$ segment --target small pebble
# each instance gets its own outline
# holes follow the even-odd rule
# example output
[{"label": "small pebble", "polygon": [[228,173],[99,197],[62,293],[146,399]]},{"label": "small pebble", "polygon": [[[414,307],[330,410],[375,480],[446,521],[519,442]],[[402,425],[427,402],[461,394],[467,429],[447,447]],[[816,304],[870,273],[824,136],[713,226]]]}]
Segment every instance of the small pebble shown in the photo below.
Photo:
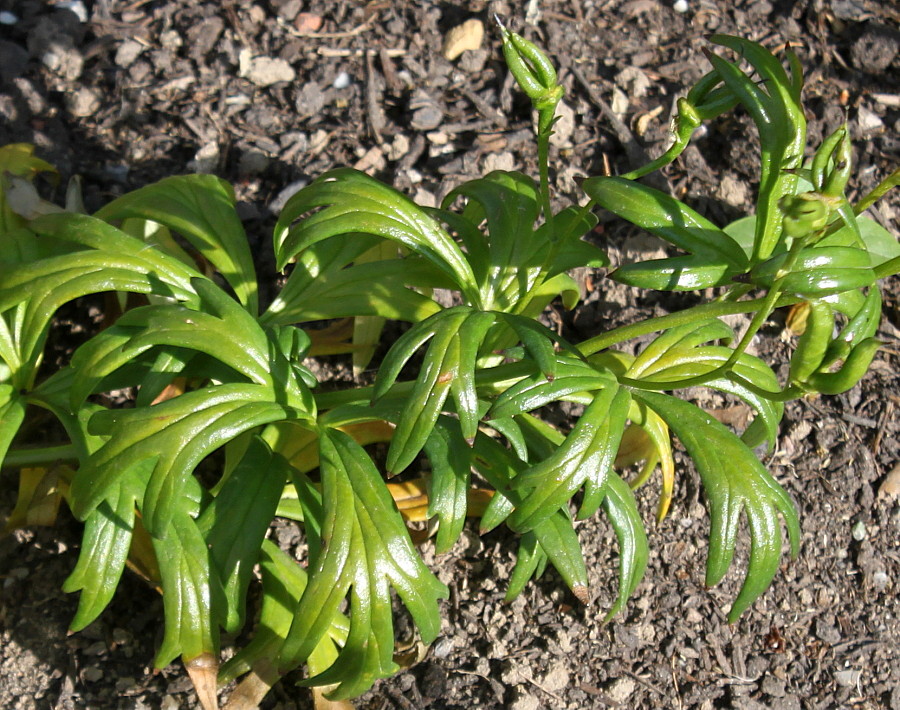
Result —
[{"label": "small pebble", "polygon": [[872,573],[872,584],[875,590],[879,592],[882,592],[886,590],[890,582],[890,578],[886,572],[880,570]]},{"label": "small pebble", "polygon": [[93,683],[99,681],[103,676],[103,671],[98,667],[92,667],[94,666],[83,669],[82,676],[84,681]]},{"label": "small pebble", "polygon": [[9,26],[17,24],[19,20],[18,16],[11,12],[7,11],[0,11],[0,24]]},{"label": "small pebble", "polygon": [[682,14],[688,12],[689,6],[687,0],[676,0],[673,5],[673,9],[677,12]]},{"label": "small pebble", "polygon": [[96,91],[86,87],[82,87],[75,92],[66,95],[66,101],[69,111],[73,116],[82,118],[92,116],[98,111],[101,105],[101,100]]},{"label": "small pebble", "polygon": [[126,40],[118,49],[115,56],[115,61],[116,65],[125,68],[129,67],[138,57],[144,51],[144,47],[141,43],[134,40]]},{"label": "small pebble", "polygon": [[606,688],[606,692],[607,696],[616,703],[620,705],[624,705],[634,692],[636,688],[636,684],[629,678],[623,677],[616,680]]},{"label": "small pebble", "polygon": [[58,2],[55,6],[59,9],[67,9],[74,13],[82,23],[87,22],[88,18],[88,13],[85,4],[80,0],[63,0],[62,2]]},{"label": "small pebble", "polygon": [[839,685],[845,687],[853,687],[857,685],[862,671],[855,669],[847,669],[845,670],[837,671],[834,675],[835,682]]},{"label": "small pebble", "polygon": [[297,30],[302,33],[315,33],[321,29],[323,22],[323,18],[319,15],[309,12],[301,12],[295,18],[294,25]]},{"label": "small pebble", "polygon": [[254,57],[246,50],[242,50],[240,57],[240,66],[239,75],[246,78],[259,87],[267,87],[280,82],[290,82],[295,79],[296,73],[289,63],[280,58],[262,57]]},{"label": "small pebble", "polygon": [[289,184],[284,188],[281,191],[269,205],[270,211],[274,214],[280,213],[289,199],[301,189],[308,184],[308,180],[300,179]]},{"label": "small pebble", "polygon": [[333,88],[340,90],[349,87],[351,83],[351,79],[350,75],[346,72],[340,72],[334,80],[333,84]]},{"label": "small pebble", "polygon": [[451,29],[446,35],[441,53],[448,61],[453,61],[466,51],[476,50],[480,48],[484,38],[484,25],[479,19],[471,19]]},{"label": "small pebble", "polygon": [[859,521],[853,525],[851,532],[853,539],[860,542],[866,539],[867,535],[866,527],[863,521]]}]

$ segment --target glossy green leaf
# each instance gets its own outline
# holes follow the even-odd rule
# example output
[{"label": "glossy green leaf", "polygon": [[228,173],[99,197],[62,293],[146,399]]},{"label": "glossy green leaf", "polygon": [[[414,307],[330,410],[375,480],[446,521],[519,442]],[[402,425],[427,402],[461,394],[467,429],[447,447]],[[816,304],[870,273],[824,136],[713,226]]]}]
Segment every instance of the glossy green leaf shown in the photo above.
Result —
[{"label": "glossy green leaf", "polygon": [[[647,370],[643,376],[652,381],[673,382],[703,375],[725,364],[734,352],[730,348],[719,346],[707,346],[684,350],[675,350],[659,361],[654,368]],[[784,411],[784,403],[761,395],[727,376],[721,376],[704,382],[704,386],[726,392],[742,399],[753,408],[771,449],[775,446],[780,422]],[[779,390],[779,383],[773,371],[759,358],[743,353],[730,370],[763,390],[774,392]]]},{"label": "glossy green leaf", "polygon": [[411,464],[424,445],[444,405],[454,380],[459,376],[461,346],[458,329],[452,326],[456,324],[448,320],[451,326],[436,331],[425,355],[419,375],[407,400],[396,428],[388,453],[386,465],[390,473],[397,473]]},{"label": "glossy green leaf", "polygon": [[170,517],[165,535],[153,539],[153,548],[160,567],[165,619],[165,631],[163,640],[155,660],[156,667],[163,668],[179,655],[187,662],[205,653],[217,655],[219,648],[219,625],[223,602],[221,583],[212,565],[206,543],[193,518],[181,509]]},{"label": "glossy green leaf", "polygon": [[[104,378],[151,348],[158,346],[169,346],[205,353],[228,366],[252,383],[273,387],[273,379],[270,370],[268,341],[265,334],[252,318],[235,302],[228,299],[236,310],[240,310],[250,321],[244,322],[232,312],[207,313],[175,304],[141,307],[128,311],[111,327],[86,343],[72,356],[76,375],[71,394],[72,407],[76,406],[101,383]],[[197,279],[198,293],[218,288],[214,284]],[[235,340],[235,328],[241,331],[241,341]]]},{"label": "glossy green leaf", "polygon": [[[864,340],[875,336],[881,322],[882,302],[880,290],[877,285],[870,287],[867,294],[857,308],[845,313],[850,319],[837,337],[830,343],[822,362],[822,367],[829,367],[839,359],[844,359],[850,353],[851,349]],[[841,307],[839,302],[834,304],[837,310]],[[845,294],[860,294],[857,290]]]},{"label": "glossy green leaf", "polygon": [[390,588],[394,588],[409,611],[425,643],[430,643],[440,630],[437,600],[447,595],[447,589],[431,575],[415,551],[402,520],[380,476],[365,451],[347,435],[339,431],[326,429],[320,436],[320,455],[324,514],[321,552],[311,559],[309,584],[302,597],[280,657],[280,667],[292,667],[307,658],[327,629],[345,595],[350,591],[350,630],[345,644],[333,666],[324,673],[305,682],[312,685],[341,683],[330,697],[339,698],[361,693],[377,679],[391,673],[395,668],[392,658],[394,643]]},{"label": "glossy green leaf", "polygon": [[731,566],[736,543],[741,512],[746,513],[751,539],[750,558],[744,582],[728,616],[730,622],[734,622],[747,607],[769,586],[779,567],[782,547],[779,514],[785,521],[790,539],[792,556],[796,556],[800,541],[800,529],[797,514],[791,499],[748,448],[730,430],[694,405],[669,395],[635,390],[634,396],[658,413],[681,441],[696,466],[706,493],[711,522],[706,579],[707,587],[719,582]]},{"label": "glossy green leaf", "polygon": [[165,536],[183,495],[185,482],[199,462],[214,450],[244,431],[269,422],[310,415],[289,410],[271,400],[270,390],[259,385],[239,384],[225,384],[187,393],[151,407],[97,413],[90,422],[91,433],[109,435],[109,441],[88,459],[73,481],[73,513],[82,519],[105,498],[109,489],[132,467],[150,460],[155,460],[141,504],[146,529],[156,537]]},{"label": "glossy green leaf", "polygon": [[622,265],[610,273],[610,278],[620,283],[644,289],[679,292],[684,291],[693,291],[730,284],[732,276],[738,272],[726,262],[715,257],[690,255],[650,260]]},{"label": "glossy green leaf", "polygon": [[[870,265],[874,268],[900,256],[900,243],[895,236],[871,218],[865,215],[859,215],[856,219],[863,245],[871,260]],[[852,247],[861,246],[853,230],[845,226],[819,241],[817,246],[835,246]]]},{"label": "glossy green leaf", "polygon": [[760,136],[761,150],[759,196],[757,202],[753,257],[752,261],[756,262],[769,257],[779,245],[783,229],[781,213],[778,204],[782,196],[794,194],[797,178],[793,171],[800,167],[803,159],[806,137],[806,121],[800,101],[802,78],[799,62],[792,53],[788,53],[791,71],[790,77],[777,59],[764,47],[746,39],[724,35],[714,35],[710,41],[729,48],[751,64],[758,77],[749,76],[736,65],[712,53],[706,54],[717,74],[753,118]]},{"label": "glossy green leaf", "polygon": [[808,391],[831,395],[840,394],[850,389],[858,383],[867,372],[878,350],[882,346],[882,342],[876,338],[870,337],[860,342],[851,349],[840,369],[834,372],[818,372],[809,376],[803,386]]},{"label": "glossy green leaf", "polygon": [[373,394],[373,402],[384,396],[397,380],[402,369],[418,350],[441,330],[454,331],[472,310],[465,307],[455,307],[442,310],[425,320],[414,325],[396,340],[386,355],[378,371]]},{"label": "glossy green leaf", "polygon": [[[277,658],[287,636],[295,615],[297,605],[307,586],[308,576],[304,567],[270,540],[263,540],[259,561],[263,585],[260,619],[248,644],[222,665],[219,675],[219,683],[229,683],[241,675],[257,668],[271,666]],[[336,655],[335,643],[342,644],[346,639],[349,622],[343,614],[337,612],[332,619],[331,624],[310,656],[320,653],[322,648]]]},{"label": "glossy green leaf", "polygon": [[517,596],[529,579],[540,577],[548,560],[552,564],[574,595],[584,604],[588,601],[588,578],[579,540],[572,524],[571,516],[566,509],[559,509],[532,530],[524,533],[517,557],[517,562],[510,579],[505,600],[510,601]]},{"label": "glossy green leaf", "polygon": [[664,239],[675,246],[697,256],[712,257],[718,262],[723,262],[735,273],[743,272],[747,263],[743,250],[723,231],[693,210],[671,196],[637,182],[617,177],[594,177],[586,180],[582,186],[586,193],[602,207],[611,211],[632,223]]},{"label": "glossy green leaf", "polygon": [[489,329],[495,324],[495,313],[480,311],[472,313],[460,327],[458,331],[459,353],[459,363],[456,377],[451,382],[451,392],[456,405],[456,410],[464,438],[471,441],[476,435],[482,412],[476,389],[475,374],[479,352]]},{"label": "glossy green leaf", "polygon": [[576,395],[582,395],[586,402],[590,397],[585,394],[607,387],[614,386],[616,382],[615,377],[609,372],[603,369],[597,369],[582,361],[567,357],[560,357],[556,367],[556,376],[550,380],[543,374],[535,374],[521,379],[496,398],[488,414],[491,419],[511,417],[524,412],[528,412],[555,401],[571,399]]},{"label": "glossy green leaf", "polygon": [[633,378],[645,377],[649,373],[660,368],[673,353],[688,351],[701,344],[717,340],[729,342],[733,339],[733,330],[720,319],[710,319],[687,324],[668,329],[644,348],[627,369],[626,374]]},{"label": "glossy green leaf", "polygon": [[429,479],[428,494],[429,501],[428,518],[437,518],[438,526],[435,547],[436,553],[444,553],[453,546],[462,532],[467,513],[467,500],[472,462],[472,451],[457,420],[442,415],[427,440],[424,449],[431,465],[431,475]]},{"label": "glossy green leaf", "polygon": [[589,478],[594,486],[602,488],[612,466],[624,428],[630,400],[629,392],[615,384],[610,384],[598,393],[578,420],[562,445],[549,457],[533,465],[514,480],[513,485],[519,490],[530,489],[509,520],[510,527],[518,531],[527,531],[546,519],[569,499]]},{"label": "glossy green leaf", "polygon": [[260,552],[260,547],[272,521],[282,493],[288,480],[288,464],[284,458],[272,452],[264,441],[258,437],[253,437],[241,461],[217,490],[217,494],[198,519],[198,527],[203,531],[213,566],[223,586],[226,605],[222,615],[223,628],[228,632],[236,632],[243,626],[246,607],[246,595]]},{"label": "glossy green leaf", "polygon": [[148,219],[163,225],[185,237],[209,262],[215,266],[233,288],[241,303],[255,316],[258,308],[257,286],[252,254],[241,222],[235,209],[236,201],[232,187],[222,179],[211,175],[172,176],[148,186],[130,192],[110,203],[97,212],[95,216],[108,222],[134,218]]},{"label": "glossy green leaf", "polygon": [[113,487],[108,498],[90,513],[86,519],[80,554],[75,568],[65,581],[62,588],[66,593],[81,591],[77,612],[69,627],[72,632],[81,630],[94,621],[106,607],[112,598],[117,587],[127,558],[131,542],[135,515],[135,501],[140,492],[139,477],[133,474]]},{"label": "glossy green leaf", "polygon": [[649,552],[645,529],[631,488],[615,472],[611,472],[606,480],[604,488],[605,495],[602,504],[604,511],[616,533],[619,545],[619,582],[617,599],[606,615],[604,621],[608,621],[623,608],[641,580],[646,569]]},{"label": "glossy green leaf", "polygon": [[[583,602],[587,602],[588,586],[587,573],[580,545],[567,507],[558,508],[523,534],[516,565],[508,586],[507,601],[517,596],[528,580],[541,574],[547,561],[551,562],[572,592]],[[511,508],[520,505],[524,493],[513,487],[515,479],[527,465],[494,439],[480,434],[474,443],[475,467],[497,491],[482,520],[482,533],[503,521]]]},{"label": "glossy green leaf", "polygon": [[2,461],[13,439],[17,434],[25,416],[26,403],[24,398],[19,394],[12,385],[0,384],[0,461]]},{"label": "glossy green leaf", "polygon": [[444,277],[431,264],[420,258],[406,258],[360,264],[318,277],[304,289],[295,288],[288,299],[282,299],[277,316],[270,317],[266,321],[284,324],[353,316],[380,316],[396,320],[418,322],[439,311],[440,307],[430,298],[408,287],[423,284],[435,287]]},{"label": "glossy green leaf", "polygon": [[795,349],[791,357],[789,378],[791,382],[803,382],[822,365],[824,359],[831,340],[835,322],[834,311],[830,304],[817,298],[807,302],[808,306],[808,312],[805,330],[799,338]]},{"label": "glossy green leaf", "polygon": [[[445,207],[461,196],[468,198],[469,203],[463,215],[476,226],[484,219],[487,223],[488,243],[487,265],[482,265],[485,279],[479,284],[482,308],[489,309],[508,310],[526,294],[539,274],[541,263],[535,260],[534,227],[539,210],[537,188],[533,180],[519,172],[494,171],[481,178],[464,183],[449,193],[443,203]],[[497,300],[510,280],[517,280],[518,287],[512,299]]]},{"label": "glossy green leaf", "polygon": [[340,168],[328,172],[289,199],[276,225],[274,237],[278,269],[284,268],[288,261],[308,247],[323,240],[342,235],[370,234],[393,240],[426,258],[451,277],[462,291],[477,292],[477,286],[471,268],[456,243],[426,212],[400,193],[358,171],[347,168]]}]

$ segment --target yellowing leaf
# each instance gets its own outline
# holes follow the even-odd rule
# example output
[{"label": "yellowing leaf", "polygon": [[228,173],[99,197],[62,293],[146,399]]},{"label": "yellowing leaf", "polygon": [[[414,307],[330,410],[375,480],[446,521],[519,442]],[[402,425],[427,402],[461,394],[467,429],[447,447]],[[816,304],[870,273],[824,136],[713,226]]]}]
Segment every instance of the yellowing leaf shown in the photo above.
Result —
[{"label": "yellowing leaf", "polygon": [[4,534],[21,527],[50,526],[55,523],[61,499],[68,494],[69,482],[73,473],[68,467],[55,467],[50,469],[44,468],[24,468],[20,470],[18,495],[15,507],[6,523]]}]

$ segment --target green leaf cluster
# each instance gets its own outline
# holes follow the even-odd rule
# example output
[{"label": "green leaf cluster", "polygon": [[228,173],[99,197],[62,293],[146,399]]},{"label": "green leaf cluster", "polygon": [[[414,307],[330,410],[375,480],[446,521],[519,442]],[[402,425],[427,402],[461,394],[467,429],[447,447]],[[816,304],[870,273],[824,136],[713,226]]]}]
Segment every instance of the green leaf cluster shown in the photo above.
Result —
[{"label": "green leaf cluster", "polygon": [[[266,683],[305,665],[307,685],[326,686],[332,698],[354,697],[396,670],[393,598],[399,599],[426,645],[440,633],[440,601],[449,591],[425,566],[385,480],[423,471],[437,552],[452,548],[469,517],[479,517],[482,534],[504,523],[520,542],[507,599],[551,565],[579,600],[592,598],[577,523],[601,513],[616,535],[619,552],[618,588],[606,618],[621,611],[643,577],[650,550],[635,490],[660,469],[659,520],[674,502],[673,434],[699,474],[711,520],[705,584],[716,585],[729,571],[746,520],[750,560],[728,617],[733,622],[769,587],[780,565],[784,524],[792,557],[798,553],[801,529],[791,498],[752,451],[761,444],[775,448],[785,400],[848,390],[865,374],[879,345],[880,279],[896,273],[899,250],[895,238],[858,213],[845,197],[851,156],[846,128],[834,133],[807,160],[799,62],[788,52],[789,70],[762,46],[733,36],[711,38],[738,58],[708,54],[712,68],[680,102],[673,145],[662,157],[624,176],[591,177],[582,184],[588,202],[554,210],[549,185],[549,138],[562,88],[548,58],[534,45],[503,29],[506,62],[538,111],[539,180],[516,171],[496,171],[454,188],[437,208],[425,208],[372,177],[345,167],[328,172],[289,199],[273,231],[274,259],[287,278],[271,304],[260,304],[257,276],[230,185],[212,176],[172,177],[122,196],[92,215],[31,200],[27,215],[15,190],[51,168],[18,145],[0,151],[0,455],[10,467],[42,457],[19,430],[36,407],[57,417],[77,468],[68,491],[68,506],[85,525],[81,555],[64,588],[81,594],[73,631],[92,623],[110,601],[127,564],[139,569],[164,593],[165,632],[156,663],[219,656],[222,633],[234,634],[253,621],[251,640],[220,669],[223,682],[247,674]],[[713,300],[571,344],[539,321],[553,298],[573,309],[581,292],[570,269],[609,266],[606,254],[586,237],[597,223],[596,205],[663,239],[682,252],[667,258],[618,266],[611,278],[637,288],[676,291],[718,289]],[[730,225],[718,226],[687,205],[636,180],[678,158],[700,124],[741,106],[756,122],[762,147],[756,212]],[[61,369],[41,362],[47,335],[60,306],[99,293],[121,306]],[[807,314],[784,381],[746,346],[775,308],[791,305]],[[386,321],[406,324],[378,364],[374,379],[339,388],[317,381],[307,359],[315,350],[353,352],[357,375],[369,365]],[[745,403],[754,416],[744,431],[731,430],[683,396],[697,385],[713,388]],[[304,532],[303,565],[265,538],[276,517],[293,518]],[[324,331],[310,324],[347,318],[349,336],[323,344]],[[748,329],[738,338],[722,317],[740,313],[753,315]],[[247,619],[248,590],[261,583],[260,619]],[[562,405],[580,412],[561,425],[551,424]],[[473,488],[488,492],[486,506],[471,505]]]}]

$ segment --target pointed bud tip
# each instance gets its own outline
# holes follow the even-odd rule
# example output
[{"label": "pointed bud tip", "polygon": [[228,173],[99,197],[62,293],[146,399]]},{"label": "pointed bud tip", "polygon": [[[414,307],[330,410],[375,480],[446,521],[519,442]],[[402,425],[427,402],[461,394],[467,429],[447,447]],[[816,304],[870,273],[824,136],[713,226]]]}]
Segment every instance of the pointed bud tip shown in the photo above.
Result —
[{"label": "pointed bud tip", "polygon": [[576,599],[583,604],[587,605],[590,599],[588,587],[584,585],[574,585],[571,590]]}]

